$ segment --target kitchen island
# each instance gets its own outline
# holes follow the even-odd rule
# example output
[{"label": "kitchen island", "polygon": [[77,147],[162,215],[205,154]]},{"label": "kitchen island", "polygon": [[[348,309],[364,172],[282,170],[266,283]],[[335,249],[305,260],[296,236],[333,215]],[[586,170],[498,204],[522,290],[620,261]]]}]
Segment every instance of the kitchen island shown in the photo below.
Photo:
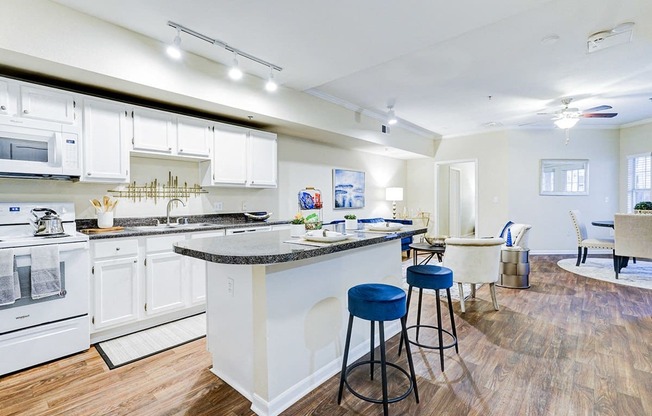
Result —
[{"label": "kitchen island", "polygon": [[[211,371],[242,394],[252,402],[252,410],[259,415],[276,415],[340,371],[348,315],[347,292],[351,286],[368,282],[379,282],[402,286],[401,251],[401,238],[426,232],[425,228],[407,228],[391,233],[352,232],[347,240],[333,243],[317,243],[290,237],[289,230],[275,231],[253,235],[237,235],[180,242],[175,245],[175,252],[207,261],[207,347],[212,356],[213,366]],[[369,351],[369,325],[354,325],[350,360],[355,360]],[[398,323],[391,323],[387,328],[388,338],[398,332]]]}]

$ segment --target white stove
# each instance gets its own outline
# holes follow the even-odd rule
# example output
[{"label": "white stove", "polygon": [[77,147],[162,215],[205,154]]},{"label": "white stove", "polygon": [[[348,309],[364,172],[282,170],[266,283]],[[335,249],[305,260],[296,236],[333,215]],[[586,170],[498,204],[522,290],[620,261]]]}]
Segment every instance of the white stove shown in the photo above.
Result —
[{"label": "white stove", "polygon": [[[81,351],[90,348],[89,313],[89,245],[87,236],[76,231],[74,203],[31,202],[27,203],[0,203],[0,249],[14,258],[14,269],[17,273],[20,289],[20,298],[0,306],[0,375],[6,374]],[[38,247],[54,246],[59,265],[60,291],[44,297],[36,296],[32,292],[34,285],[33,278],[32,261]],[[64,233],[54,235],[34,236],[34,228],[29,222],[33,208],[47,208],[56,212],[62,220]]]}]

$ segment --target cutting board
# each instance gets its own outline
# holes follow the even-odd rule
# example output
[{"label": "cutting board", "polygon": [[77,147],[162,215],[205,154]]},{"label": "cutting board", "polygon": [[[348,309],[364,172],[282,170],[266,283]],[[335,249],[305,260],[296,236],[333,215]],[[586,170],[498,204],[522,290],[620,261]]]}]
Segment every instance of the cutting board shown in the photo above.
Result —
[{"label": "cutting board", "polygon": [[115,231],[120,231],[124,230],[124,227],[120,226],[113,226],[115,227],[103,228],[92,228],[88,229],[80,230],[80,232],[88,234],[92,234],[99,233]]}]

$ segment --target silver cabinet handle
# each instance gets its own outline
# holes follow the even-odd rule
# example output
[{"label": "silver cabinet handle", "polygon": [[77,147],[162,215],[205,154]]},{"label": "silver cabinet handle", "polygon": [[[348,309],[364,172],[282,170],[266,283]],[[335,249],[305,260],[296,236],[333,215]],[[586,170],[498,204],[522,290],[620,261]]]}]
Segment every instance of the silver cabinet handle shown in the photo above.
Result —
[{"label": "silver cabinet handle", "polygon": [[87,176],[91,176],[91,172],[87,172]]},{"label": "silver cabinet handle", "polygon": [[179,152],[182,153],[183,151],[183,149],[179,149]]},{"label": "silver cabinet handle", "polygon": [[170,147],[167,149],[170,151],[173,149]]},{"label": "silver cabinet handle", "polygon": [[1,106],[0,107],[1,110],[5,110],[8,108],[4,105],[3,105]]},{"label": "silver cabinet handle", "polygon": [[116,247],[116,251],[120,251],[120,248],[118,247]]},{"label": "silver cabinet handle", "polygon": [[29,114],[29,110],[26,109],[22,112],[25,114]]}]

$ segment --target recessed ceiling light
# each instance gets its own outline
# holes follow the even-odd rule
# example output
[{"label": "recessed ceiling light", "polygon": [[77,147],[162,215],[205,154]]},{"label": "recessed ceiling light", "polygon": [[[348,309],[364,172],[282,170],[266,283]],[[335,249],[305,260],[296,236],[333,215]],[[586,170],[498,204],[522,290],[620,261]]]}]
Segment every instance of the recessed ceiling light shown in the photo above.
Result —
[{"label": "recessed ceiling light", "polygon": [[542,38],[540,42],[543,45],[551,45],[559,41],[560,40],[560,36],[555,34],[551,34]]}]

